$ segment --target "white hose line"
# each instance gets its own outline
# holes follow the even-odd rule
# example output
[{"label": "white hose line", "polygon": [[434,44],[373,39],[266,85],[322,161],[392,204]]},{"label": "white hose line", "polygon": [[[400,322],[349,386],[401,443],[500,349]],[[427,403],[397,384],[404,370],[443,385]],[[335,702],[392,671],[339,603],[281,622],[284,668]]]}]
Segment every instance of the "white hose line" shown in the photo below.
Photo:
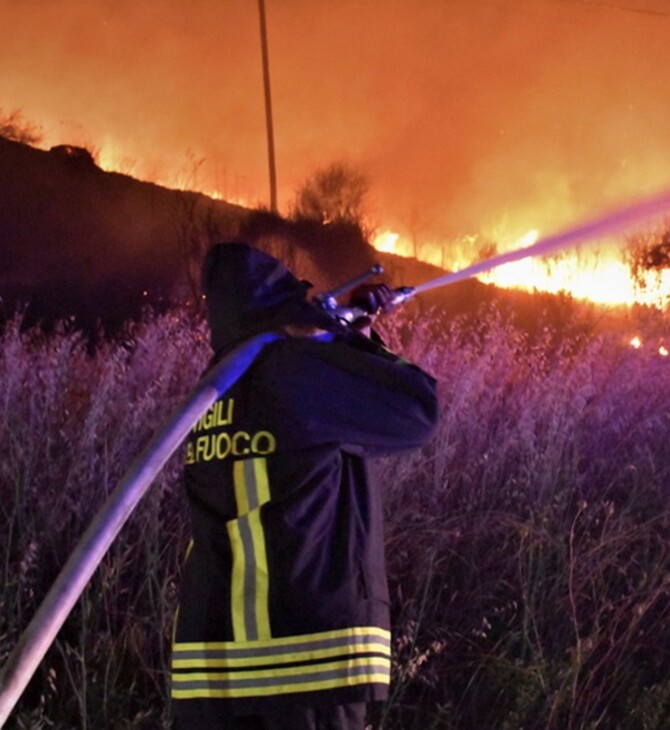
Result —
[{"label": "white hose line", "polygon": [[265,346],[282,337],[277,333],[265,333],[243,343],[208,372],[184,402],[154,436],[141,454],[135,460],[87,529],[0,672],[0,729],[4,725],[15,705],[106,552],[160,470],[180,445],[191,429],[213,403],[245,373]]}]

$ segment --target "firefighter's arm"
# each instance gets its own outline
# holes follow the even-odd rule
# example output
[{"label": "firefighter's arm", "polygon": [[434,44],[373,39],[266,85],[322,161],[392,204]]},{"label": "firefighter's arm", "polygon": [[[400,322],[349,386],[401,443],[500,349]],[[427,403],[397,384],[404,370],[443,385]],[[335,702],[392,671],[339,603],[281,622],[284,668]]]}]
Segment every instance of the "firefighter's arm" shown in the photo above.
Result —
[{"label": "firefighter's arm", "polygon": [[296,427],[294,432],[304,446],[329,443],[350,444],[372,454],[389,453],[421,445],[432,437],[438,420],[438,411],[435,380],[415,365],[403,360],[359,333],[350,338],[324,342],[311,338],[281,341],[272,347],[272,355],[264,363],[266,369],[262,381],[268,389],[263,399],[266,406],[279,409]]}]

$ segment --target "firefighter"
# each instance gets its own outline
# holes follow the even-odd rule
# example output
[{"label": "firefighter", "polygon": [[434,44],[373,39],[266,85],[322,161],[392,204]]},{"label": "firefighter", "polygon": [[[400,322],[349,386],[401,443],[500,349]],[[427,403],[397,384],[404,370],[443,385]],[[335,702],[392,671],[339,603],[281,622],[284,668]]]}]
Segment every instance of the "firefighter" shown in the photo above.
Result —
[{"label": "firefighter", "polygon": [[[266,347],[244,376],[218,400],[191,432],[187,445],[185,483],[191,511],[193,539],[185,562],[172,656],[172,696],[176,730],[364,730],[368,711],[387,697],[391,661],[389,603],[383,551],[381,491],[369,476],[367,458],[419,447],[431,438],[437,421],[436,381],[417,367],[394,355],[354,327],[341,324],[307,297],[308,287],[271,256],[242,242],[215,244],[204,258],[203,275],[215,362],[248,337],[271,330],[282,336]],[[374,313],[391,290],[382,285],[368,287],[357,303]]]}]

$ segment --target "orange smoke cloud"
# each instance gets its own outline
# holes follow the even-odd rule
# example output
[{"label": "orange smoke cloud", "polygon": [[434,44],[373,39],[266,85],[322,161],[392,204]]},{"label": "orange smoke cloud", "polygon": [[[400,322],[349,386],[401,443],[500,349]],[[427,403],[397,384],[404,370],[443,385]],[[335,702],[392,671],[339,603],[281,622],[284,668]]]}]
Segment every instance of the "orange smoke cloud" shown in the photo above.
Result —
[{"label": "orange smoke cloud", "polygon": [[[280,206],[285,210],[296,188],[314,168],[345,157],[371,178],[373,220],[415,241],[448,243],[474,236],[496,240],[502,231],[511,241],[533,228],[547,233],[623,200],[638,198],[670,184],[670,12],[663,0],[451,0],[315,3],[304,0],[266,0]],[[148,4],[119,0],[0,1],[0,105],[42,125],[46,146],[64,142],[87,145],[134,176],[219,191],[224,198],[268,203],[269,196],[257,4],[241,0],[156,0]]]}]

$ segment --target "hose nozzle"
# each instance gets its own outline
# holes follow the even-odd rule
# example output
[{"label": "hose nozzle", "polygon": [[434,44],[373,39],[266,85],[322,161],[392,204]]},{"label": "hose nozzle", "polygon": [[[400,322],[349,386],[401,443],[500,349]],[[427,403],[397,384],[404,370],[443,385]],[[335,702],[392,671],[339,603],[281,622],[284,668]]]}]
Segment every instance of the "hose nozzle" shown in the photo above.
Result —
[{"label": "hose nozzle", "polygon": [[352,323],[362,318],[393,312],[416,293],[415,287],[402,287],[392,290],[392,297],[375,311],[359,306],[342,306],[338,304],[336,297],[363,283],[369,278],[383,272],[383,267],[377,263],[372,268],[334,289],[314,297],[314,302],[336,319],[348,324]]},{"label": "hose nozzle", "polygon": [[338,309],[337,297],[349,291],[373,276],[383,273],[384,269],[380,264],[376,264],[365,272],[356,276],[343,284],[331,290],[318,295],[314,297],[314,301],[324,309],[329,311]]},{"label": "hose nozzle", "polygon": [[415,295],[416,291],[416,287],[399,287],[393,290],[393,298],[381,308],[381,312],[386,314],[396,310],[396,309],[402,305]]}]

